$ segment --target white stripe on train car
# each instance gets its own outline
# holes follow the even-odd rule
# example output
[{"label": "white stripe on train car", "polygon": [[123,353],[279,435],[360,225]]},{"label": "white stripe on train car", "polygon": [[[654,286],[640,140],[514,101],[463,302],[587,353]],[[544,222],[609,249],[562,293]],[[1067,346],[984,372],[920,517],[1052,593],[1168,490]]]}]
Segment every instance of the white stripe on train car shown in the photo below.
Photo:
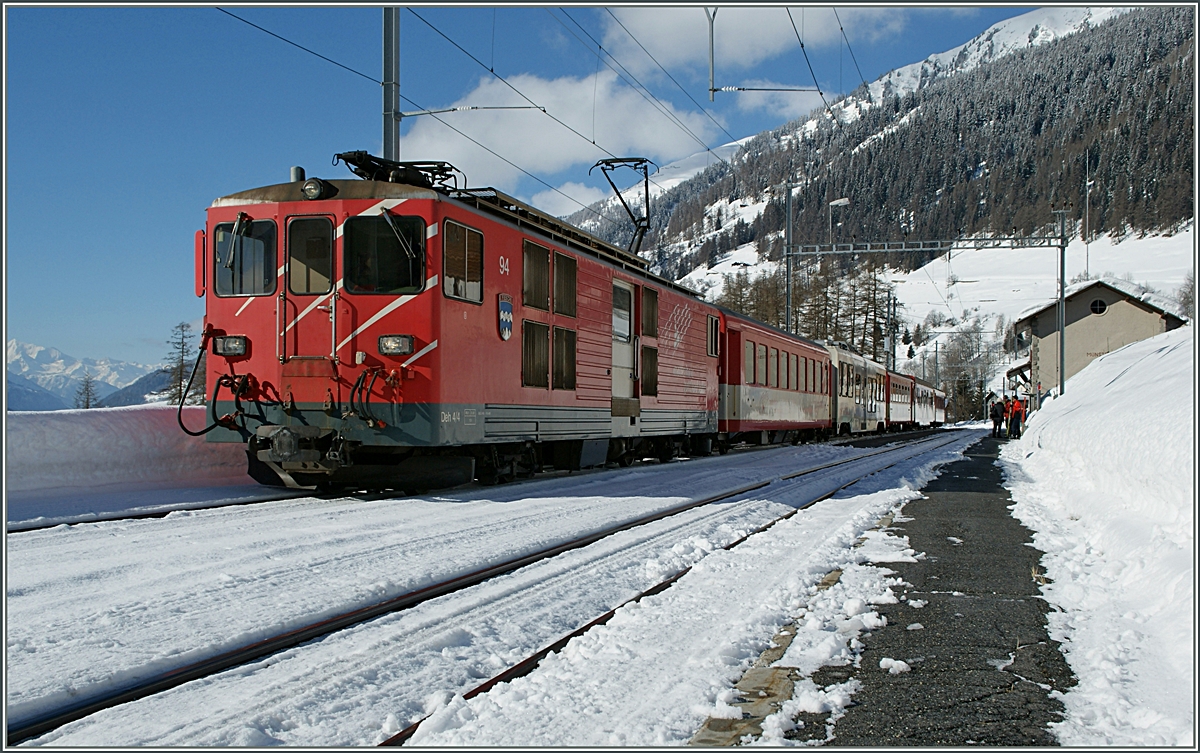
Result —
[{"label": "white stripe on train car", "polygon": [[404,367],[408,367],[418,359],[438,346],[438,340],[434,340],[434,341],[416,353],[401,365]]},{"label": "white stripe on train car", "polygon": [[402,296],[390,303],[369,319],[349,335],[338,345],[336,350],[342,349],[346,344],[386,315],[410,301],[418,297],[424,292],[436,289],[438,278],[436,274],[427,279],[425,290],[420,293]]},{"label": "white stripe on train car", "polygon": [[324,296],[320,296],[314,300],[311,304],[285,327],[284,334],[292,328],[305,316],[309,313],[321,303],[327,300],[331,300],[334,293],[341,290],[343,286],[343,280],[339,279],[336,284],[334,290]]},{"label": "white stripe on train car", "polygon": [[[355,216],[379,216],[386,210],[393,208],[408,200],[406,199],[384,199],[369,207]],[[337,226],[335,235],[338,238],[342,237],[344,228],[344,221]]]}]

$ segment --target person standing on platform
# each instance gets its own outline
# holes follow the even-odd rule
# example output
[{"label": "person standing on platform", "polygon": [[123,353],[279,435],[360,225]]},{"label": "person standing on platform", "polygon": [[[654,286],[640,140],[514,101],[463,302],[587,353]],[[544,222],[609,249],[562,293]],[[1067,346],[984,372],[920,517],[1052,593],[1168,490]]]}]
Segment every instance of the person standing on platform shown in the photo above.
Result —
[{"label": "person standing on platform", "polygon": [[1003,421],[1003,408],[1001,400],[995,400],[990,407],[990,416],[993,423],[992,438],[999,438]]},{"label": "person standing on platform", "polygon": [[1012,403],[1011,398],[1006,396],[1004,399],[1003,408],[1004,438],[1009,438],[1011,434]]},{"label": "person standing on platform", "polygon": [[1024,421],[1025,411],[1023,404],[1019,397],[1013,399],[1012,412],[1012,416],[1010,432],[1010,436],[1016,438],[1020,438],[1022,431]]}]

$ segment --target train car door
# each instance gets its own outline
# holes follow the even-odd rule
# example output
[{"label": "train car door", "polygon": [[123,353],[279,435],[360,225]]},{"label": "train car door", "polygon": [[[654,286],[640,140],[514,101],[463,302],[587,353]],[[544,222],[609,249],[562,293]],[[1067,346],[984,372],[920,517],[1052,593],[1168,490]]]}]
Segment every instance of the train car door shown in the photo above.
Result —
[{"label": "train car door", "polygon": [[285,364],[294,360],[329,361],[331,367],[335,350],[337,279],[335,272],[334,231],[332,219],[324,216],[306,216],[288,218],[285,236],[286,267],[284,283],[281,287],[280,357]]},{"label": "train car door", "polygon": [[[613,280],[612,336],[612,368],[611,372],[612,396],[612,415],[614,419],[614,428],[625,424],[636,425],[636,419],[640,414],[640,402],[637,396],[637,354],[638,344],[636,335],[635,306],[636,285]],[[629,417],[629,422],[615,420],[619,417]]]}]

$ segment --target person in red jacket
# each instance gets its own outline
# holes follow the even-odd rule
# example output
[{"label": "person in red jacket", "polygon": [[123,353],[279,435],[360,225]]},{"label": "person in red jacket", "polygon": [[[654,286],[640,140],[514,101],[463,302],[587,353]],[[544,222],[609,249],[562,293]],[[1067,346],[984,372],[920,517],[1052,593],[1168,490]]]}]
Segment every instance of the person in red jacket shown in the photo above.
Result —
[{"label": "person in red jacket", "polygon": [[1020,398],[1014,398],[1012,406],[1012,417],[1010,429],[1010,436],[1016,438],[1020,438],[1023,426],[1025,414],[1024,406]]},{"label": "person in red jacket", "polygon": [[1011,437],[1012,400],[1009,396],[1004,397],[1003,409],[1003,413],[1005,432],[1004,434],[1005,438]]}]

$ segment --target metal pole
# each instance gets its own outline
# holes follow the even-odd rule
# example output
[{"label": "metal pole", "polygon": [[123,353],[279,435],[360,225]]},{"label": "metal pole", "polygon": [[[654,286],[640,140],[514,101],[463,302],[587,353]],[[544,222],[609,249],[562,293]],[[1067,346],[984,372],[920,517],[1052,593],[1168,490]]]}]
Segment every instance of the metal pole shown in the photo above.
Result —
[{"label": "metal pole", "polygon": [[714,23],[716,14],[719,8],[714,8],[711,14],[706,6],[704,9],[709,22],[709,27],[710,31],[709,38],[709,67],[710,79],[709,94],[710,102],[714,101],[715,86],[714,79]]},{"label": "metal pole", "polygon": [[400,15],[398,7],[383,7],[383,158],[394,162],[400,160],[400,95],[399,91],[400,69]]},{"label": "metal pole", "polygon": [[792,296],[792,243],[793,234],[792,185],[788,181],[785,185],[786,195],[786,217],[785,248],[784,252],[786,261],[786,319],[787,325],[785,330],[789,333],[793,333]]},{"label": "metal pole", "polygon": [[1059,302],[1060,316],[1059,341],[1059,396],[1063,396],[1065,389],[1065,329],[1066,323],[1065,294],[1065,271],[1067,240],[1066,235],[1065,210],[1058,210],[1060,222],[1060,290]]}]

